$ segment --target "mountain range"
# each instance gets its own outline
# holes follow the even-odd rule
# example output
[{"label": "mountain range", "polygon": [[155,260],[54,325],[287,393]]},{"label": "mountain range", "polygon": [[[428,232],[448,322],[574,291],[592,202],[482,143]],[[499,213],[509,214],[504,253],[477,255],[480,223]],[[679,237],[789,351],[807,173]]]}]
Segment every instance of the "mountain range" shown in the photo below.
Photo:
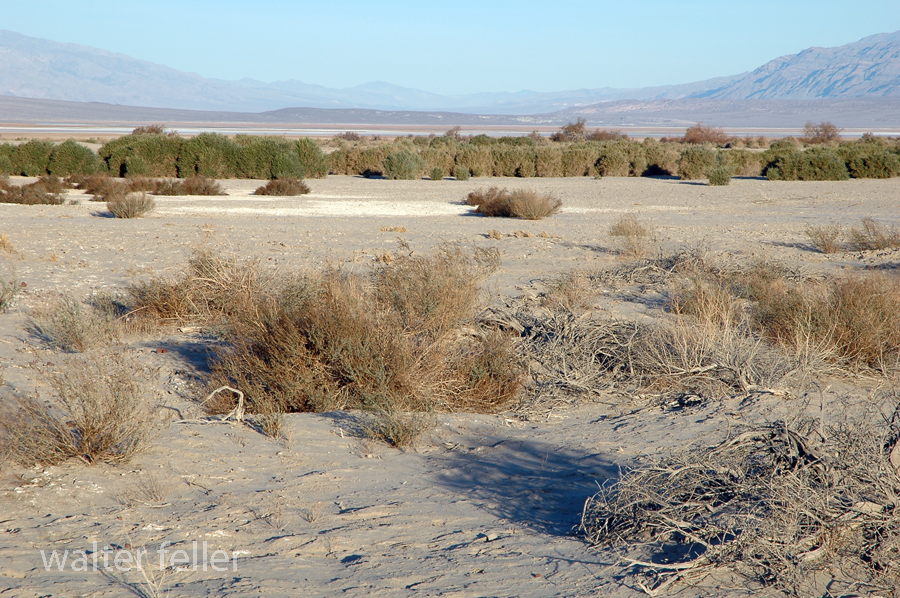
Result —
[{"label": "mountain range", "polygon": [[267,83],[250,79],[230,81],[209,78],[92,47],[54,42],[0,29],[0,95],[27,98],[208,111],[263,112],[293,107],[393,111],[436,111],[491,115],[530,115],[575,110],[597,103],[627,100],[743,100],[900,99],[900,32],[872,35],[857,42],[834,48],[810,48],[797,54],[779,57],[751,72],[687,84],[637,89],[602,88],[548,92],[525,91],[446,96],[378,81],[340,90],[292,80]]}]

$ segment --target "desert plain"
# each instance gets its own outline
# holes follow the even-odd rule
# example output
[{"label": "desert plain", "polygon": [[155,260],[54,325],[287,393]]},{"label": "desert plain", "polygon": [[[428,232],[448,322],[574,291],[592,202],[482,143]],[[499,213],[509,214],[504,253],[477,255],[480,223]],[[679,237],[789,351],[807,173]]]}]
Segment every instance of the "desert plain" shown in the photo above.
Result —
[{"label": "desert plain", "polygon": [[[0,485],[0,596],[241,596],[265,598],[305,596],[530,596],[635,596],[647,594],[625,575],[616,551],[593,549],[577,532],[586,499],[630,466],[693,446],[717,444],[736,426],[780,420],[807,409],[817,417],[840,418],[851,397],[866,398],[892,385],[878,377],[823,379],[777,393],[752,390],[711,400],[673,404],[611,390],[578,397],[531,398],[496,414],[436,414],[416,443],[399,450],[360,434],[357,412],[288,414],[283,438],[272,439],[246,423],[208,420],[200,404],[209,348],[217,337],[201,327],[183,327],[125,339],[116,346],[154,370],[167,422],[148,449],[119,465],[70,463],[28,468],[4,463]],[[32,312],[54,296],[120,292],[137,281],[178,272],[197,248],[210,248],[241,259],[256,258],[264,269],[299,270],[332,265],[362,272],[400,252],[427,253],[444,242],[498,249],[502,265],[483,285],[486,309],[539,301],[561,275],[616,270],[634,262],[608,230],[622,216],[632,214],[653,228],[646,259],[688,248],[736,265],[771,260],[811,277],[876,269],[895,276],[900,250],[818,252],[803,233],[809,226],[858,223],[864,217],[895,224],[900,216],[900,179],[785,183],[741,176],[722,188],[671,177],[397,181],[333,175],[309,183],[311,194],[290,198],[251,196],[262,181],[221,181],[227,197],[157,197],[157,208],[144,218],[116,219],[80,191],[69,191],[65,206],[0,205],[0,231],[10,243],[0,254],[0,275],[21,285],[13,307],[0,315],[0,397],[44,391],[30,364],[49,362],[56,355],[28,330]],[[464,202],[467,192],[492,185],[551,192],[564,203],[560,213],[538,221],[482,217]],[[662,317],[666,310],[665,290],[651,284],[622,281],[601,287],[585,317],[633,320]],[[136,570],[85,570],[45,565],[51,552],[82,551],[95,560],[145,548],[153,555],[164,542],[169,551],[185,550],[191,561],[144,577]],[[196,567],[195,545],[225,551],[229,559],[218,569]],[[713,595],[747,594],[735,580],[706,579],[701,593]]]}]

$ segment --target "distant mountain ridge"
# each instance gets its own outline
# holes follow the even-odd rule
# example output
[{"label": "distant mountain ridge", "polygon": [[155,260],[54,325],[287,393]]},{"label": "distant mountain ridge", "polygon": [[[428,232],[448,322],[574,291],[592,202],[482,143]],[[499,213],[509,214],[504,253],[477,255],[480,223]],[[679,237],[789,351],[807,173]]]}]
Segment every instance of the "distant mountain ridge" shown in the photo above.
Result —
[{"label": "distant mountain ridge", "polygon": [[446,96],[377,81],[340,90],[292,80],[267,83],[248,79],[229,81],[208,78],[87,46],[60,43],[0,30],[0,95],[77,102],[96,102],[153,108],[238,112],[262,112],[291,107],[395,111],[432,111],[502,115],[530,115],[552,113],[609,101],[698,99],[743,100],[882,98],[900,97],[900,32],[880,34],[837,48],[810,48],[797,54],[777,58],[751,72],[687,84],[634,89],[603,88],[547,92],[525,91]]}]

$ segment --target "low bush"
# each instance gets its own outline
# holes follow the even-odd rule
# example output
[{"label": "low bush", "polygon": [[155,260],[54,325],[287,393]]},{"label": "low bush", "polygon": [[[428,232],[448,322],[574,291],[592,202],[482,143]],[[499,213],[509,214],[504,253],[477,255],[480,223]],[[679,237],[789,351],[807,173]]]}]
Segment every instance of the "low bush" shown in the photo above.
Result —
[{"label": "low bush", "polygon": [[4,313],[13,307],[17,297],[22,290],[19,282],[17,281],[14,273],[10,274],[5,272],[0,275],[0,313]]},{"label": "low bush", "polygon": [[877,272],[822,282],[791,283],[782,279],[758,280],[752,287],[752,295],[756,302],[754,310],[756,322],[766,337],[801,353],[814,350],[830,361],[853,369],[865,367],[887,372],[897,366],[900,353],[900,280]]},{"label": "low bush", "polygon": [[383,172],[386,178],[393,180],[412,180],[420,178],[425,167],[425,163],[423,159],[416,154],[408,150],[401,150],[390,154],[384,158],[383,165]]},{"label": "low bush", "polygon": [[117,218],[132,218],[143,217],[155,208],[155,200],[144,192],[130,192],[121,199],[110,200],[106,201],[106,208]]},{"label": "low bush", "polygon": [[830,225],[812,225],[807,227],[804,232],[811,244],[822,253],[829,254],[839,251],[841,247],[840,242],[843,232],[842,227],[838,224],[832,224]]},{"label": "low bush", "polygon": [[732,170],[730,166],[718,166],[711,169],[707,172],[708,180],[708,184],[711,186],[726,186],[730,184],[732,176]]},{"label": "low bush", "polygon": [[0,180],[0,203],[5,203],[29,205],[60,205],[65,203],[65,196],[60,192],[54,192],[48,191],[47,185],[40,180],[34,183],[26,185],[16,185],[10,184],[6,178]]},{"label": "low bush", "polygon": [[538,220],[558,213],[563,203],[550,193],[541,194],[531,190],[515,190],[511,192],[504,188],[490,187],[489,189],[470,192],[467,196],[467,204],[476,207],[475,212],[480,213],[487,217],[496,217],[519,218],[529,220]]},{"label": "low bush", "polygon": [[805,181],[847,180],[850,176],[845,163],[836,150],[824,147],[815,147],[805,150],[792,150],[776,156],[766,167],[766,175],[769,180]]},{"label": "low bush", "polygon": [[239,163],[239,146],[229,138],[217,133],[202,133],[183,142],[177,161],[177,168],[179,177],[187,177],[195,175],[216,179],[233,178],[240,176],[241,169]]},{"label": "low bush", "polygon": [[13,170],[14,174],[25,176],[41,176],[47,174],[52,152],[54,148],[54,143],[47,141],[34,139],[16,146],[12,156]]},{"label": "low bush", "polygon": [[185,140],[177,135],[167,135],[152,133],[140,133],[124,136],[106,143],[99,149],[98,153],[103,169],[113,176],[126,177],[137,177],[146,176],[153,177],[174,178],[178,176],[178,159]]},{"label": "low bush", "polygon": [[[214,179],[210,179],[199,175],[194,175],[181,180],[170,180],[152,181],[147,190],[151,192],[155,195],[170,196],[221,196],[226,194],[220,185]],[[143,190],[136,185],[132,184],[131,190],[136,191]]]},{"label": "low bush", "polygon": [[470,173],[467,167],[460,166],[456,165],[453,169],[452,174],[455,179],[459,181],[466,181],[470,179]]},{"label": "low bush", "polygon": [[439,167],[434,167],[431,171],[429,176],[430,180],[436,181],[443,180],[444,176],[444,170]]},{"label": "low bush", "polygon": [[310,193],[310,188],[304,181],[297,179],[286,178],[288,179],[275,179],[270,181],[264,186],[259,187],[254,191],[254,195],[287,196],[296,196]]},{"label": "low bush", "polygon": [[682,180],[696,180],[706,178],[709,171],[717,166],[717,154],[715,150],[709,147],[703,146],[694,146],[686,149],[680,154],[677,163],[678,174]]},{"label": "low bush", "polygon": [[226,384],[243,390],[249,409],[265,412],[310,411],[357,408],[389,414],[451,410],[494,411],[510,402],[520,387],[520,369],[509,339],[501,333],[486,331],[475,336],[457,333],[461,326],[471,322],[480,305],[479,281],[498,266],[496,251],[475,249],[468,253],[458,246],[444,246],[431,255],[399,255],[390,263],[381,264],[369,275],[328,270],[293,279],[266,300],[226,318],[230,345],[219,350],[212,366],[214,387]]},{"label": "low bush", "polygon": [[154,395],[150,389],[155,387],[154,373],[143,368],[133,359],[122,353],[89,357],[74,356],[46,366],[37,366],[37,371],[50,388],[50,408],[37,396],[14,397],[0,418],[0,440],[6,453],[22,466],[53,465],[71,459],[78,459],[88,464],[125,462],[149,444],[159,429],[160,420],[155,412]]},{"label": "low bush", "polygon": [[628,257],[638,258],[646,256],[651,250],[654,243],[654,233],[652,225],[640,221],[635,214],[625,214],[616,220],[610,227],[608,232],[609,236],[617,238],[621,244],[621,252]]},{"label": "low bush", "polygon": [[114,323],[116,314],[107,310],[98,310],[68,295],[63,295],[32,309],[28,326],[29,333],[47,347],[65,352],[80,353],[96,347],[110,343],[118,335]]},{"label": "low bush", "polygon": [[852,178],[863,178],[882,179],[900,176],[900,155],[877,143],[858,142],[851,144],[844,144],[838,150],[845,162]]},{"label": "low bush", "polygon": [[54,176],[66,177],[72,175],[89,175],[97,172],[100,165],[98,157],[91,149],[71,140],[67,140],[53,148],[47,167],[47,171]]},{"label": "low bush", "polygon": [[900,248],[900,230],[895,226],[889,227],[871,218],[863,218],[858,225],[850,228],[849,235],[850,247],[855,251],[880,250],[892,248]]}]

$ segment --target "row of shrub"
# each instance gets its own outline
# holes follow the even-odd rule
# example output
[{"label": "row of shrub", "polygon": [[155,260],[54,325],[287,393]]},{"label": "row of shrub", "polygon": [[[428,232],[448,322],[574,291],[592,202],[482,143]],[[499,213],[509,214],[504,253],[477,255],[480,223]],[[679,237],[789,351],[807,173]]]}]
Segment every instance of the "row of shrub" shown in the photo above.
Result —
[{"label": "row of shrub", "polygon": [[621,138],[603,141],[548,142],[533,136],[494,138],[482,135],[467,139],[451,137],[410,137],[372,143],[338,141],[338,147],[327,156],[314,140],[238,135],[234,139],[215,133],[204,133],[189,139],[172,134],[138,132],[107,142],[97,153],[71,140],[57,145],[36,139],[20,145],[0,144],[0,172],[27,176],[88,174],[98,172],[119,176],[285,179],[320,178],[330,173],[408,179],[419,178],[427,174],[432,180],[451,175],[459,179],[484,176],[515,177],[639,176],[677,175],[684,179],[697,179],[763,175],[772,180],[843,180],[849,178],[888,178],[900,175],[900,141],[867,136],[860,140],[806,148],[790,137],[774,142],[764,151],[717,147],[712,144],[690,145],[647,138],[640,142]]},{"label": "row of shrub", "polygon": [[41,140],[32,140],[19,145],[0,144],[0,173],[28,176],[54,175],[59,176],[105,173],[115,176],[180,177],[200,176],[220,179],[231,178],[273,179],[286,178],[320,178],[327,175],[329,169],[325,154],[315,142],[307,138],[292,140],[278,137],[239,135],[234,138],[215,133],[204,133],[189,139],[177,135],[139,131],[113,140],[101,147],[97,153],[72,140],[57,144]]}]

